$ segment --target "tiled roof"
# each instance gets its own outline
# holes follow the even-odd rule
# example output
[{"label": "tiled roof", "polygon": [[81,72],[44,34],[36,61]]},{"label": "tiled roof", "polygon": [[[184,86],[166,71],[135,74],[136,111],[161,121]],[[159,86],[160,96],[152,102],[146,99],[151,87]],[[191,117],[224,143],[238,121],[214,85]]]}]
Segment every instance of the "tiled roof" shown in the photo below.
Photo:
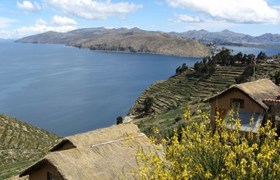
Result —
[{"label": "tiled roof", "polygon": [[278,99],[265,99],[262,101],[267,102],[275,102],[280,103],[280,100]]}]

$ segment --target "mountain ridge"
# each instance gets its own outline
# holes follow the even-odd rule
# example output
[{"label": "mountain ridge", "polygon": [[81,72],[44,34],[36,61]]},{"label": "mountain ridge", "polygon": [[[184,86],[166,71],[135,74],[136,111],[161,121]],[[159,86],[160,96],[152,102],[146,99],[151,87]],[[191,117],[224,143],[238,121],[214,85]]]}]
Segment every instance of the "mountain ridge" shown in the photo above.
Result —
[{"label": "mountain ridge", "polygon": [[280,34],[266,33],[258,36],[254,36],[242,33],[234,32],[227,29],[217,32],[210,32],[204,29],[198,30],[192,30],[180,33],[176,32],[150,31],[140,29],[136,27],[128,29],[129,28],[116,28],[95,27],[91,28],[86,28],[78,29],[63,33],[59,32],[50,31],[43,33],[25,37],[15,41],[17,42],[30,43],[57,44],[63,44],[83,48],[88,48],[92,50],[121,52],[140,53],[149,53],[171,55],[201,57],[211,55],[209,44],[223,45],[255,46],[260,43],[265,44],[280,42]]},{"label": "mountain ridge", "polygon": [[187,57],[202,57],[211,55],[211,51],[209,47],[195,40],[182,38],[182,37],[159,31],[147,31],[137,28],[133,28],[129,29],[125,28],[109,29],[101,27],[97,28],[89,28],[79,29],[71,31],[64,33],[53,32],[51,31],[36,35],[25,37],[18,40],[15,42],[32,43],[59,44],[63,44],[76,47],[83,48],[87,48],[92,50],[105,51],[123,52],[136,53],[148,53],[180,56]]},{"label": "mountain ridge", "polygon": [[237,43],[241,44],[248,43],[265,43],[280,42],[280,34],[267,33],[257,36],[248,35],[248,34],[234,32],[226,29],[221,31],[215,32],[210,32],[203,29],[199,30],[192,30],[180,33],[172,32],[172,34],[175,34],[185,38],[194,38],[202,42],[206,42],[207,43],[211,42],[216,44],[233,43]]}]

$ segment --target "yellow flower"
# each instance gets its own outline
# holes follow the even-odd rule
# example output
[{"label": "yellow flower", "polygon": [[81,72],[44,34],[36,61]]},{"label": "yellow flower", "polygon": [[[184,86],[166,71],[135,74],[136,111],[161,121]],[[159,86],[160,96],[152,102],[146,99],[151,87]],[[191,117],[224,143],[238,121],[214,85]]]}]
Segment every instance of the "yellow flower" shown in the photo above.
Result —
[{"label": "yellow flower", "polygon": [[[265,126],[260,128],[259,134],[257,134],[260,138],[253,138],[252,134],[247,136],[239,133],[241,124],[239,119],[231,118],[231,124],[237,128],[233,130],[227,129],[225,120],[216,115],[216,130],[213,135],[210,124],[210,118],[202,112],[200,113],[201,117],[199,120],[192,119],[188,106],[183,116],[188,120],[187,126],[178,137],[178,130],[174,130],[174,136],[169,139],[164,140],[160,151],[163,151],[164,158],[162,158],[155,153],[146,154],[142,151],[137,155],[138,163],[138,175],[139,179],[215,179],[280,179],[280,139],[275,138],[275,129],[272,128],[272,124],[269,120]],[[154,132],[158,133],[158,129]]]},{"label": "yellow flower", "polygon": [[205,175],[206,180],[207,179],[209,179],[213,176],[212,175],[208,170]]}]

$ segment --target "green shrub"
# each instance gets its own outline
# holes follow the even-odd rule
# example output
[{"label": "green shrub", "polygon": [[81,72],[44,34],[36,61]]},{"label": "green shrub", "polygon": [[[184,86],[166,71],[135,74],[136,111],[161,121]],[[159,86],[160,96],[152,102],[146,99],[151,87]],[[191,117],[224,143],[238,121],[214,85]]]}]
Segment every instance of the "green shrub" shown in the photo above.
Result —
[{"label": "green shrub", "polygon": [[[201,121],[196,121],[192,120],[191,114],[188,110],[184,115],[188,125],[178,133],[178,129],[174,131],[174,135],[171,139],[161,141],[161,145],[164,157],[161,156],[154,152],[149,154],[140,151],[137,157],[139,166],[137,176],[141,179],[245,179],[280,179],[280,143],[270,121],[268,121],[264,127],[261,127],[258,134],[254,134],[250,132],[246,134],[240,134],[240,120],[231,118],[228,125],[224,120],[216,116],[216,131],[212,133],[209,123],[210,123],[209,116],[204,113],[200,113]],[[227,129],[228,126],[236,127],[231,130]],[[155,138],[153,142],[159,142]]]}]

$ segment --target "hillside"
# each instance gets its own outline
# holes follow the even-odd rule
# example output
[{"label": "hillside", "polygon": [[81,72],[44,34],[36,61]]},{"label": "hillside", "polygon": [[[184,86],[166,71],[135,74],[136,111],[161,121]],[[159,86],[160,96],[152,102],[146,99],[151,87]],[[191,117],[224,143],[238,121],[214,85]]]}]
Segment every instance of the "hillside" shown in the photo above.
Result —
[{"label": "hillside", "polygon": [[178,36],[190,39],[191,38],[193,38],[205,43],[226,44],[242,44],[267,43],[280,42],[280,35],[278,34],[274,34],[268,33],[258,36],[253,36],[246,34],[233,32],[228,30],[224,30],[219,32],[211,32],[204,30],[192,30],[187,32],[177,33],[173,32],[172,34],[178,35]]},{"label": "hillside", "polygon": [[81,48],[88,48],[92,50],[109,51],[119,52],[142,53],[151,53],[171,55],[182,56],[202,57],[206,56],[211,55],[210,48],[202,44],[195,40],[191,40],[187,39],[161,32],[155,31],[146,31],[136,28],[129,29],[123,28],[116,29],[96,28],[89,28],[87,29],[80,29],[72,31],[66,33],[48,32],[23,38],[16,41],[16,42],[33,43],[41,43],[60,44],[64,44]]},{"label": "hillside", "polygon": [[153,97],[154,101],[152,108],[155,114],[160,114],[168,111],[174,109],[184,106],[188,102],[200,102],[204,99],[224,89],[230,85],[235,83],[235,78],[243,73],[244,67],[239,67],[226,66],[222,67],[216,67],[216,70],[214,74],[208,78],[203,77],[195,75],[195,72],[191,69],[188,70],[176,76],[171,77],[166,80],[157,82],[146,90],[144,92],[136,101],[136,102],[130,111],[130,115],[138,116],[141,111],[141,107],[144,107],[144,102],[147,97]]},{"label": "hillside", "polygon": [[96,38],[77,41],[70,43],[71,46],[75,46],[81,48],[88,48],[92,50],[112,51],[129,52],[136,53],[151,53],[171,55],[199,57],[206,56],[210,54],[209,48],[201,44],[194,40],[187,40],[164,33],[156,32],[147,32],[131,30],[131,31],[125,33],[121,32],[107,34]]},{"label": "hillside", "polygon": [[110,29],[100,28],[87,28],[83,29],[79,29],[63,33],[58,32],[50,31],[43,33],[26,37],[16,40],[16,42],[29,43],[50,44],[67,44],[71,42],[83,39],[91,38],[108,33],[112,32],[111,31]]},{"label": "hillside", "polygon": [[[152,133],[153,127],[158,127],[162,134],[165,136],[171,133],[173,128],[184,124],[184,122],[180,121],[187,103],[193,115],[195,115],[197,109],[202,109],[207,112],[210,108],[209,103],[204,103],[205,99],[225,89],[235,83],[235,78],[239,76],[243,73],[245,66],[217,66],[214,74],[207,78],[201,76],[197,76],[193,70],[189,69],[178,75],[169,78],[169,79],[157,82],[144,91],[142,95],[138,98],[128,114],[132,116],[137,116],[135,121],[144,132],[149,135]],[[266,78],[270,78],[270,75],[280,70],[280,64],[267,64],[258,64],[256,68],[256,79]],[[152,115],[143,115],[145,104],[145,100],[152,97],[153,101],[151,108],[152,110]]]},{"label": "hillside", "polygon": [[30,125],[24,122],[8,116],[1,114],[0,117],[0,157],[1,161],[0,166],[0,180],[17,174],[22,170],[40,158],[44,156],[49,149],[55,144],[56,144],[59,137],[46,131]]}]

